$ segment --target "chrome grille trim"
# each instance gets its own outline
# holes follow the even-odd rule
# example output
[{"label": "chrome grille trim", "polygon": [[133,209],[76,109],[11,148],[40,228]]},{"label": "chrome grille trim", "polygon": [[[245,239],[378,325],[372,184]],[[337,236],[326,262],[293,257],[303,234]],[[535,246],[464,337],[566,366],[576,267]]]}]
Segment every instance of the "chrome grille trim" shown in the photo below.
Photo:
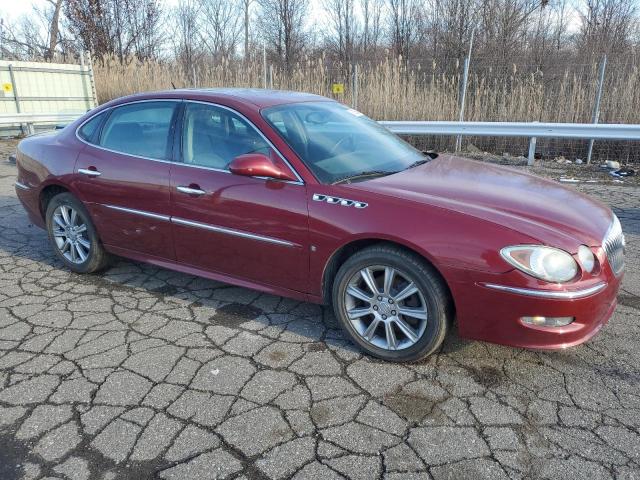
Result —
[{"label": "chrome grille trim", "polygon": [[616,215],[614,214],[612,223],[606,233],[602,244],[606,254],[607,259],[611,268],[616,276],[620,275],[624,269],[624,261],[625,239],[620,222]]}]

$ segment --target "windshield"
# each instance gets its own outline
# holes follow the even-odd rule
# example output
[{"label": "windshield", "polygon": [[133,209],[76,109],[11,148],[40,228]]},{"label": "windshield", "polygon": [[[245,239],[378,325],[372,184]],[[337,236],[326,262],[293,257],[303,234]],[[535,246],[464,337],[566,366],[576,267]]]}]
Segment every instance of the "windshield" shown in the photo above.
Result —
[{"label": "windshield", "polygon": [[346,179],[363,180],[404,170],[426,159],[423,154],[373,120],[354,110],[335,102],[312,102],[282,105],[263,110],[262,115],[305,163],[322,183],[335,183]]}]

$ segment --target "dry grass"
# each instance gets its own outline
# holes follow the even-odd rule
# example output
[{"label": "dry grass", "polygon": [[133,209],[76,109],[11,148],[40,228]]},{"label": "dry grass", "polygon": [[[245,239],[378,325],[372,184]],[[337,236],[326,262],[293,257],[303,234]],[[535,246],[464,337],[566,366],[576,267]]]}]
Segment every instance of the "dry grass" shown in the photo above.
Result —
[{"label": "dry grass", "polygon": [[[473,63],[467,98],[466,120],[512,121],[590,122],[593,107],[597,66],[574,68],[568,67],[549,79],[540,73],[519,72],[517,67],[502,68],[502,74],[492,68],[478,66],[475,73]],[[459,75],[438,73],[435,65],[407,70],[400,61],[384,60],[379,63],[360,67],[358,102],[357,108],[374,119],[456,120],[459,112]],[[136,62],[121,66],[114,58],[95,63],[97,92],[101,103],[131,93],[171,88],[172,83],[177,87],[263,87],[263,68],[260,60],[247,63],[225,61],[215,64],[201,65],[187,72],[176,63]],[[610,64],[603,98],[601,122],[640,123],[640,71],[636,65],[615,66]],[[274,68],[273,75],[273,87],[321,94],[332,97],[331,83],[345,77],[338,73],[338,69],[328,67],[322,58],[303,62],[295,66],[289,76]],[[345,103],[353,104],[352,82],[343,80],[345,84],[345,94],[336,97]]]}]

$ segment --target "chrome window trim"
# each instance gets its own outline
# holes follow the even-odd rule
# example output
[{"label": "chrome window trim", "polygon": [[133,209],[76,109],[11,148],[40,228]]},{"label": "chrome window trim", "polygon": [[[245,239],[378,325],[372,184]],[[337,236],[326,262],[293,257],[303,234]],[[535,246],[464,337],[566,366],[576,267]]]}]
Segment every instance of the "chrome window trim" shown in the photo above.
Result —
[{"label": "chrome window trim", "polygon": [[109,205],[105,204],[104,206],[110,209],[128,213],[135,214],[146,217],[164,221],[170,221],[171,219],[169,216],[163,215],[141,210],[127,208],[113,205]]},{"label": "chrome window trim", "polygon": [[171,217],[171,222],[180,225],[193,227],[230,235],[245,238],[281,245],[289,247],[295,247],[299,245],[288,241],[266,236],[251,233],[228,228],[183,219],[174,217]]},{"label": "chrome window trim", "polygon": [[300,245],[284,240],[276,238],[247,232],[228,228],[199,222],[192,221],[176,217],[168,216],[146,211],[111,205],[103,204],[104,207],[118,211],[133,214],[164,221],[168,221],[178,225],[187,226],[230,235],[290,247],[299,247]]},{"label": "chrome window trim", "polygon": [[[163,101],[169,101],[179,103],[184,103],[188,102],[209,105],[225,109],[237,115],[248,123],[269,145],[291,170],[295,175],[298,181],[271,179],[270,180],[297,185],[305,185],[304,181],[295,169],[284,156],[262,132],[248,119],[244,115],[229,107],[217,103],[197,100],[177,98],[176,99],[158,98],[160,99],[152,99],[136,100],[111,106],[101,110],[92,115],[82,122],[75,130],[75,135],[78,140],[86,145],[105,151],[141,159],[175,165],[182,165],[187,167],[232,174],[229,169],[221,169],[197,165],[188,164],[181,161],[176,161],[160,159],[127,153],[110,149],[88,142],[80,137],[79,131],[85,124],[98,115],[116,108],[133,104]],[[261,177],[251,177],[255,179]]]},{"label": "chrome window trim", "polygon": [[30,190],[30,188],[29,186],[18,181],[14,181],[16,182],[14,184],[16,188],[23,190]]},{"label": "chrome window trim", "polygon": [[513,287],[490,283],[482,283],[481,285],[492,289],[529,296],[541,298],[546,298],[566,300],[571,300],[586,297],[601,291],[608,285],[603,282],[587,288],[579,290],[574,290],[554,291]]}]

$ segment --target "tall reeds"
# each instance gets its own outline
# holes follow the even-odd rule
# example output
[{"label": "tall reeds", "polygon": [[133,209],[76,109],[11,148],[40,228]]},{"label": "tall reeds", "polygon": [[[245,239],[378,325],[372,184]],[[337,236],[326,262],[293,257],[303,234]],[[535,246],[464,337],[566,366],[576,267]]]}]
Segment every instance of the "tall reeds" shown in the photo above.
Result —
[{"label": "tall reeds", "polygon": [[[512,121],[590,122],[596,86],[597,65],[586,66],[568,65],[550,75],[513,66],[488,66],[472,63],[467,95],[466,120]],[[412,65],[410,69],[398,59],[384,59],[378,62],[359,66],[357,108],[374,119],[434,120],[456,120],[459,111],[460,77],[459,73],[447,73],[436,65]],[[186,87],[264,87],[264,71],[260,58],[246,62],[235,60],[210,61],[186,69],[177,62],[135,61],[122,65],[114,58],[105,58],[94,62],[97,92],[101,103],[117,97],[137,92]],[[354,102],[352,78],[339,66],[331,66],[322,58],[305,60],[295,65],[288,73],[274,66],[271,76],[267,71],[268,83],[275,88],[310,92],[333,97],[351,106]],[[602,122],[640,123],[640,71],[638,65],[609,65],[600,118]],[[332,95],[331,84],[344,82],[345,94]],[[449,71],[460,71],[453,66]]]}]

